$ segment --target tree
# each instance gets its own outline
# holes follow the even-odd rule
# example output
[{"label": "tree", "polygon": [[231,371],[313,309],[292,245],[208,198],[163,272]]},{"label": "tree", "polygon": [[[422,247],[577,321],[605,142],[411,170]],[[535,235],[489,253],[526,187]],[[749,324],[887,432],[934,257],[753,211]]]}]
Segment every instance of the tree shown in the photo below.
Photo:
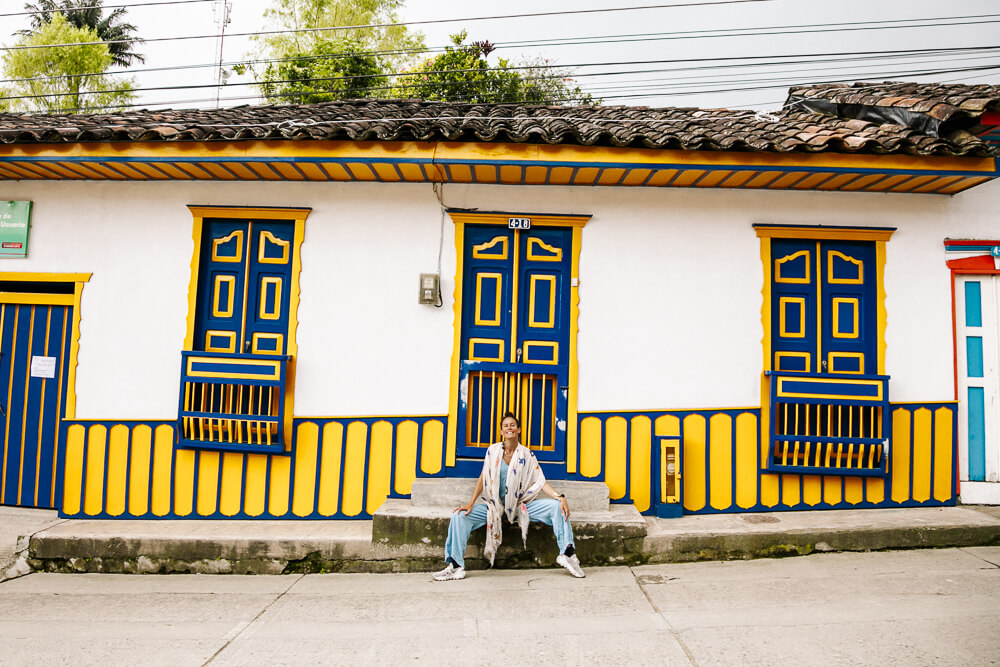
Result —
[{"label": "tree", "polygon": [[435,100],[477,103],[594,103],[593,98],[571,83],[567,72],[552,68],[548,60],[542,59],[516,66],[506,59],[499,59],[497,67],[491,67],[486,59],[495,48],[487,41],[464,44],[468,34],[464,31],[451,37],[453,44],[442,53],[424,62],[407,76],[397,78],[395,96]]},{"label": "tree", "polygon": [[134,24],[123,22],[127,9],[123,7],[114,8],[108,15],[104,16],[103,0],[37,0],[37,3],[26,3],[25,9],[32,13],[30,18],[31,28],[17,33],[29,38],[49,23],[56,12],[61,13],[69,23],[77,28],[94,30],[99,40],[107,42],[114,66],[127,67],[135,62],[144,63],[145,58],[134,49],[144,41],[134,35],[138,29]]},{"label": "tree", "polygon": [[[32,110],[51,111],[81,110],[96,111],[118,108],[134,100],[134,80],[104,74],[114,61],[107,44],[87,44],[99,40],[95,30],[72,26],[61,13],[54,13],[49,22],[42,25],[29,36],[24,37],[3,56],[3,72],[13,82],[3,95],[13,99],[4,100],[11,110]],[[20,47],[42,47],[55,44],[69,45],[45,48],[15,48]]]},{"label": "tree", "polygon": [[383,61],[376,56],[365,52],[358,43],[346,38],[317,41],[310,50],[295,57],[269,63],[264,67],[258,85],[267,103],[314,103],[340,99],[349,99],[363,97],[384,96],[388,81]]}]

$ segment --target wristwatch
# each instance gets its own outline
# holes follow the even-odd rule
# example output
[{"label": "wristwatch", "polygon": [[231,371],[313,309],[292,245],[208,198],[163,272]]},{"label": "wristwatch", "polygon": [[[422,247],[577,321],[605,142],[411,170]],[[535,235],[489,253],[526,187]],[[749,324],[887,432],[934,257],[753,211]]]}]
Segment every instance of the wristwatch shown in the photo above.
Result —
[{"label": "wristwatch", "polygon": [[557,494],[558,499],[559,498],[561,498],[565,499],[566,497],[564,493],[561,493]]}]

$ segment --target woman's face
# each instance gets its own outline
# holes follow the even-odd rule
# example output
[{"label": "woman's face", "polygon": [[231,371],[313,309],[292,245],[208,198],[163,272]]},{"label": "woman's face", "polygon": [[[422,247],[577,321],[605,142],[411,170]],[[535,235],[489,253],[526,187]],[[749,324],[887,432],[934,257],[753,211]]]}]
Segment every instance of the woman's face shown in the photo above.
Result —
[{"label": "woman's face", "polygon": [[521,430],[515,419],[511,417],[506,417],[501,424],[501,435],[503,439],[517,438],[519,435]]}]

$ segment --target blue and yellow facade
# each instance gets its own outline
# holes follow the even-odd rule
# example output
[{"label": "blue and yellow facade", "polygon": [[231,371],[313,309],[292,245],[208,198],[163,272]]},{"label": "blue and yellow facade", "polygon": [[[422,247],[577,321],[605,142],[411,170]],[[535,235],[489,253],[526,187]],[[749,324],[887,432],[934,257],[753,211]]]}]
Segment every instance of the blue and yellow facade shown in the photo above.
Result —
[{"label": "blue and yellow facade", "polygon": [[[867,224],[831,224],[827,218],[770,223],[762,205],[724,233],[741,235],[735,246],[751,248],[755,271],[733,277],[731,293],[760,304],[759,329],[759,348],[742,365],[738,382],[760,387],[754,403],[739,391],[730,405],[653,404],[615,410],[586,397],[589,358],[645,352],[583,345],[589,330],[616,313],[588,304],[588,262],[626,268],[636,257],[618,256],[591,239],[631,214],[634,203],[622,193],[713,189],[764,192],[769,201],[818,192],[849,208],[860,193],[953,194],[994,179],[997,173],[994,159],[810,154],[792,155],[454,143],[251,142],[148,146],[9,147],[0,158],[0,175],[11,180],[82,181],[73,187],[115,188],[113,181],[144,182],[146,188],[224,183],[231,200],[190,199],[170,213],[191,243],[184,283],[187,316],[174,350],[176,413],[145,419],[114,415],[77,417],[76,354],[87,342],[86,290],[100,290],[101,263],[77,257],[61,272],[18,272],[6,261],[0,280],[20,290],[0,292],[3,309],[0,374],[21,409],[5,439],[3,504],[58,507],[61,517],[141,519],[367,519],[388,498],[407,497],[416,477],[472,476],[504,410],[516,411],[550,478],[606,482],[613,499],[651,515],[952,505],[957,502],[958,405],[946,392],[923,402],[897,401],[886,335],[892,324],[887,275],[895,230],[873,215]],[[441,206],[441,247],[454,254],[439,319],[446,318],[451,352],[438,412],[395,415],[373,403],[365,415],[344,416],[333,403],[321,417],[296,409],[318,348],[301,348],[301,310],[312,297],[305,271],[323,272],[307,254],[321,226],[331,224],[336,204],[302,182],[368,188],[372,213],[399,188],[462,187],[463,204],[476,203],[478,189],[492,188],[480,205]],[[47,378],[44,408],[23,355],[58,357],[58,379]],[[731,382],[712,363],[719,350],[707,343],[684,351],[694,367],[701,358],[719,386]],[[583,186],[599,186],[613,204],[589,211],[572,197]],[[264,181],[272,194],[292,181],[306,199],[278,206],[260,187]],[[14,337],[38,339],[39,316],[58,345],[23,351]],[[383,351],[374,346],[353,352],[377,365]],[[649,257],[669,262],[671,249],[650,246]],[[727,262],[706,257],[706,270],[723,271]],[[563,198],[547,211],[540,190]],[[698,320],[677,315],[677,324],[698,331]],[[402,340],[413,323],[400,316],[397,334]],[[67,308],[56,317],[41,310],[46,304]],[[58,295],[26,284],[55,283]],[[42,410],[56,410],[48,432]],[[4,362],[16,348],[22,364]]]}]

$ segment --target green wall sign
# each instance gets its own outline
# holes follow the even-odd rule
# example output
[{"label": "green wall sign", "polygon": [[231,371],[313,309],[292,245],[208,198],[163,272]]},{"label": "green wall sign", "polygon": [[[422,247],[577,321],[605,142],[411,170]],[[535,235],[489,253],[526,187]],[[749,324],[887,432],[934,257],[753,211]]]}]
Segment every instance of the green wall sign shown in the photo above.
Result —
[{"label": "green wall sign", "polygon": [[27,257],[28,239],[32,201],[0,201],[0,258],[7,257]]}]

